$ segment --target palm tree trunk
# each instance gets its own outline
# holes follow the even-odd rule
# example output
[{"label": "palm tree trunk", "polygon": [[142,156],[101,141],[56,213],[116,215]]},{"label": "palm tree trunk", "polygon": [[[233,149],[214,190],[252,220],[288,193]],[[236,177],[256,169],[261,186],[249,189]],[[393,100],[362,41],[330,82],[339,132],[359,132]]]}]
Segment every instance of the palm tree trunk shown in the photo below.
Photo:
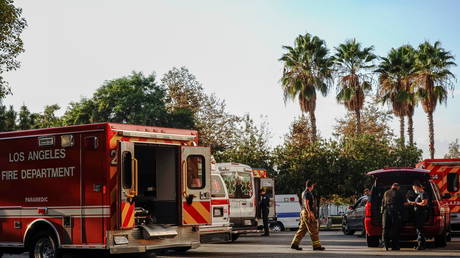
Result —
[{"label": "palm tree trunk", "polygon": [[356,120],[356,131],[357,135],[360,135],[361,133],[361,121],[360,110],[358,109],[355,110]]},{"label": "palm tree trunk", "polygon": [[408,118],[408,130],[407,128],[409,139],[409,145],[412,146],[414,145],[414,136],[413,119],[413,115],[409,115]]},{"label": "palm tree trunk", "polygon": [[434,159],[435,148],[434,145],[434,133],[433,116],[433,112],[429,112],[427,113],[429,125],[429,137],[430,145],[429,143],[430,155],[431,159]]},{"label": "palm tree trunk", "polygon": [[405,131],[404,129],[405,125],[405,121],[404,116],[401,115],[400,118],[400,143],[403,147],[405,144]]},{"label": "palm tree trunk", "polygon": [[310,120],[312,132],[311,138],[312,142],[316,142],[317,138],[317,131],[316,122],[316,118],[314,110],[312,110],[309,112],[310,118]]}]

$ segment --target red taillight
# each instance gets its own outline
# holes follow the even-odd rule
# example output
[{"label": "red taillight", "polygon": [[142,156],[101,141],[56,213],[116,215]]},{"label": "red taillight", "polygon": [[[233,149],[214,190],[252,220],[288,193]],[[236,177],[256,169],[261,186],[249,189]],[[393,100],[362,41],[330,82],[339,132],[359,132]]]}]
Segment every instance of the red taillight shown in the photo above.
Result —
[{"label": "red taillight", "polygon": [[371,203],[372,202],[367,202],[366,206],[365,207],[365,215],[366,217],[370,217],[372,216]]}]

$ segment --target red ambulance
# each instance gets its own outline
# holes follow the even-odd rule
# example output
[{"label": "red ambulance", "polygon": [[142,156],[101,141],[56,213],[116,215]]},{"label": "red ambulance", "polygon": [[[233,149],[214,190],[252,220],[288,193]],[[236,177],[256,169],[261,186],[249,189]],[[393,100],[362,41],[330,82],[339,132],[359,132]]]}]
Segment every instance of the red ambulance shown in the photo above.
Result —
[{"label": "red ambulance", "polygon": [[430,174],[431,178],[437,185],[440,190],[441,195],[444,197],[444,202],[448,204],[450,209],[451,215],[451,232],[460,232],[460,183],[459,179],[460,173],[460,159],[427,159],[417,164],[417,168],[422,168],[430,170]]},{"label": "red ambulance", "polygon": [[174,249],[182,251],[198,247],[200,242],[199,225],[211,224],[210,203],[210,149],[206,147],[197,147],[198,137],[196,130],[188,130],[108,123],[0,133],[0,258],[3,253],[30,251],[33,257],[58,257],[67,249],[100,249],[113,253],[137,253],[161,249]]}]

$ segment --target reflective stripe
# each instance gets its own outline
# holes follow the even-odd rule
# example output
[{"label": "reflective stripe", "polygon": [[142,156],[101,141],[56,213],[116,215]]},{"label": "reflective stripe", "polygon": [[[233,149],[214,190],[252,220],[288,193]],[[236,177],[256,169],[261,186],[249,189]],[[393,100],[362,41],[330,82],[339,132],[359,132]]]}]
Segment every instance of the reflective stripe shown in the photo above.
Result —
[{"label": "reflective stripe", "polygon": [[[110,206],[60,206],[46,207],[40,206],[42,207],[0,207],[0,218],[5,218],[20,217],[24,218],[31,217],[60,217],[64,216],[81,217],[105,217],[109,216],[110,212]],[[46,209],[46,213],[39,213],[39,210],[43,211],[43,209]]]}]

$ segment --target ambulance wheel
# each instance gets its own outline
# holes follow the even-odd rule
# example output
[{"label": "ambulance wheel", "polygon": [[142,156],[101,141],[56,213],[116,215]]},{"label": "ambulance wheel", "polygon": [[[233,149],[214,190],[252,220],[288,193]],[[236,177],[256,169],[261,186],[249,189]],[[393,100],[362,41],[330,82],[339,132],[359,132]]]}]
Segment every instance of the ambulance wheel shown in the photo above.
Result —
[{"label": "ambulance wheel", "polygon": [[191,247],[178,247],[171,249],[178,253],[184,253],[191,249]]},{"label": "ambulance wheel", "polygon": [[44,231],[45,232],[40,232],[34,236],[31,243],[31,247],[29,251],[29,257],[32,258],[58,258],[62,257],[58,249],[57,248],[57,243],[53,238],[48,232]]},{"label": "ambulance wheel", "polygon": [[231,237],[232,242],[233,242],[237,240],[239,238],[240,234],[232,234],[232,239]]}]

